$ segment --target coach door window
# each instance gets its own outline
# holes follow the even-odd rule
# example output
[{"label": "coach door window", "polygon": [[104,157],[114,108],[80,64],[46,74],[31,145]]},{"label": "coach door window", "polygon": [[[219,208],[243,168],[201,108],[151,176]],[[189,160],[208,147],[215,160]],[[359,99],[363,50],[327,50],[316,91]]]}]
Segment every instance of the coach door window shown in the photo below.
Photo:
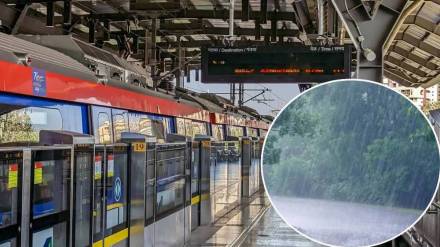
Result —
[{"label": "coach door window", "polygon": [[177,134],[182,135],[186,135],[185,122],[185,120],[181,118],[176,118],[176,126]]},{"label": "coach door window", "polygon": [[192,127],[193,125],[192,133],[192,137],[195,137],[195,135],[207,135],[208,131],[207,130],[207,126],[205,122],[202,122],[192,121]]},{"label": "coach door window", "polygon": [[218,124],[213,124],[212,127],[212,135],[215,139],[215,140],[219,141],[223,141],[224,139],[224,133],[223,126]]},{"label": "coach door window", "polygon": [[112,129],[111,114],[111,110],[107,108],[102,107],[92,106],[92,115],[93,133],[95,137],[95,141],[96,143],[105,144],[112,143],[113,141]]},{"label": "coach door window", "polygon": [[128,113],[127,111],[119,110],[112,109],[113,126],[114,140],[116,142],[120,142],[121,138],[121,133],[124,132],[128,131]]}]

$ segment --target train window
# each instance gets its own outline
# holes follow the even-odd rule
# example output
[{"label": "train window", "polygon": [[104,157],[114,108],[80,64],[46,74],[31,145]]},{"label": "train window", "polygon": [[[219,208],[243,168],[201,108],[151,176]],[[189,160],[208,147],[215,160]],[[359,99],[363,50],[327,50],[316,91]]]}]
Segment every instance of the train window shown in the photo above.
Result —
[{"label": "train window", "polygon": [[154,136],[160,141],[164,141],[165,137],[165,133],[167,133],[168,125],[167,121],[165,121],[165,118],[149,116],[144,114],[133,113],[129,113],[129,127],[130,131],[146,135]]},{"label": "train window", "polygon": [[258,137],[258,134],[257,129],[249,127],[246,128],[247,134],[247,136],[254,137]]},{"label": "train window", "polygon": [[95,137],[95,142],[101,144],[105,144],[112,143],[113,141],[112,126],[111,117],[110,119],[111,114],[111,110],[107,108],[95,106],[92,106],[92,117],[93,133]]},{"label": "train window", "polygon": [[37,151],[34,154],[34,159],[32,167],[33,177],[33,205],[32,209],[34,219],[49,214],[53,214],[68,209],[68,197],[70,174],[70,150],[45,150],[43,151]]},{"label": "train window", "polygon": [[1,152],[0,155],[0,229],[17,223],[18,207],[18,189],[20,182],[21,174],[18,169],[22,166],[21,152]]},{"label": "train window", "polygon": [[43,129],[58,130],[63,129],[63,119],[59,110],[50,108],[34,107],[27,107],[23,108],[20,106],[15,106],[0,104],[0,144],[11,143],[37,143],[39,139],[39,131]]},{"label": "train window", "polygon": [[181,118],[176,118],[176,124],[177,134],[182,135],[186,135],[185,122],[185,120]]},{"label": "train window", "polygon": [[185,119],[185,135],[188,136],[192,137],[193,135],[193,130],[192,121],[188,119]]},{"label": "train window", "polygon": [[215,124],[213,124],[212,127],[212,135],[215,139],[215,140],[219,141],[223,141],[224,139],[224,132],[223,125]]},{"label": "train window", "polygon": [[266,137],[267,133],[267,130],[261,129],[259,129],[260,133],[260,137]]},{"label": "train window", "polygon": [[192,137],[195,137],[195,135],[206,135],[208,134],[207,127],[206,123],[202,122],[192,121]]},{"label": "train window", "polygon": [[128,131],[128,113],[127,111],[119,110],[112,109],[113,129],[114,136],[114,140],[115,142],[119,142],[121,139],[121,133],[124,132]]},{"label": "train window", "polygon": [[240,137],[244,136],[244,135],[243,131],[244,133],[243,127],[235,126],[228,126],[227,131],[228,129],[228,135],[231,136]]},{"label": "train window", "polygon": [[4,94],[0,94],[0,144],[4,145],[8,143],[11,144],[26,144],[37,143],[39,140],[39,131],[43,129],[60,130],[67,130],[85,134],[88,130],[87,122],[82,120],[86,117],[85,112],[85,106],[73,104],[68,104],[37,98],[32,98],[20,96]]}]

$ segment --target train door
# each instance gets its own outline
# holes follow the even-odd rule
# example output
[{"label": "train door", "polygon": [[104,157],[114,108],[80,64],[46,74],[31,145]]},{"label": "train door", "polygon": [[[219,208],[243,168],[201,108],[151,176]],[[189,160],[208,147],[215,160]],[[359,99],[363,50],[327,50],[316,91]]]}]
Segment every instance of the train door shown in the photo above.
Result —
[{"label": "train door", "polygon": [[5,150],[0,152],[0,245],[1,247],[5,246],[12,247],[20,246],[20,234],[19,227],[21,219],[21,195],[22,185],[21,181],[23,161],[23,154],[22,150]]},{"label": "train door", "polygon": [[116,247],[128,246],[128,206],[127,202],[128,156],[126,144],[114,144],[116,145],[96,146],[94,169],[94,187],[93,191],[94,195],[93,204],[93,223],[94,247],[103,246],[118,246]]},{"label": "train door", "polygon": [[64,147],[51,147],[49,148],[38,148],[32,150],[31,159],[31,165],[30,202],[30,222],[29,226],[30,232],[30,246],[69,246],[70,210],[70,201],[71,203],[70,192],[72,179],[71,154],[73,149]]}]

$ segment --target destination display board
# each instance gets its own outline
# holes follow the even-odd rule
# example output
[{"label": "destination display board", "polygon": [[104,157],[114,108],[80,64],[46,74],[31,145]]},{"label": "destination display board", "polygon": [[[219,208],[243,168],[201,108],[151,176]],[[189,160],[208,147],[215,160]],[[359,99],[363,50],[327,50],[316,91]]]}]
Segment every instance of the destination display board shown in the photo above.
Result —
[{"label": "destination display board", "polygon": [[299,83],[322,82],[350,77],[350,70],[351,46],[302,46],[287,44],[285,45],[257,46],[249,47],[203,47],[201,60],[202,66],[202,83]]}]

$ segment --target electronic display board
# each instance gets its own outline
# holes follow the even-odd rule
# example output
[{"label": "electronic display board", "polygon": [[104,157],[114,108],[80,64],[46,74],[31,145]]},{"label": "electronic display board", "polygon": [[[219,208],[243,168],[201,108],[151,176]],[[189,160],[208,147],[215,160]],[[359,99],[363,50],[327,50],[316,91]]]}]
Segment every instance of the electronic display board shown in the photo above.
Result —
[{"label": "electronic display board", "polygon": [[257,46],[249,47],[203,47],[201,60],[202,66],[202,82],[207,83],[300,83],[321,82],[338,79],[349,78],[350,72],[351,46],[303,46],[287,44],[285,45]]}]

